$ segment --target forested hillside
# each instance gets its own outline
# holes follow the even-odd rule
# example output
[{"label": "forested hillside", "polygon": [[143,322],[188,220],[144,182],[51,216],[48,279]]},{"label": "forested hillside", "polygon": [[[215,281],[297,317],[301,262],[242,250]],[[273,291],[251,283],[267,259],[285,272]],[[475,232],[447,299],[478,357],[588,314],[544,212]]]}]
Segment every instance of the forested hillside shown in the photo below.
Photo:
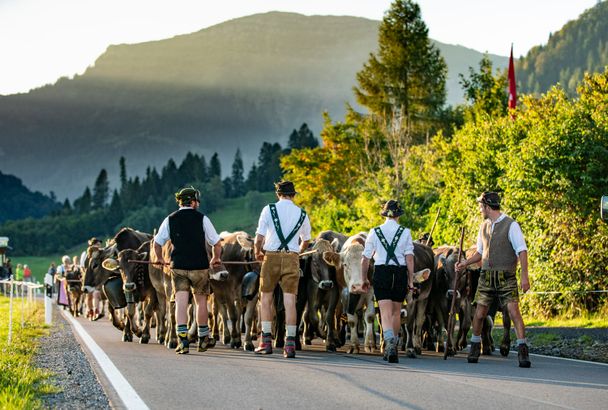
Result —
[{"label": "forested hillside", "polygon": [[608,64],[608,2],[604,1],[586,11],[577,19],[569,22],[561,29],[551,35],[546,45],[533,47],[524,58],[520,59],[516,67],[518,78],[524,92],[543,93],[559,82],[571,97],[576,93],[576,88],[583,78],[585,73],[602,72]]},{"label": "forested hillside", "polygon": [[42,217],[58,209],[61,206],[56,202],[55,198],[49,197],[39,192],[32,192],[26,187],[25,187],[20,179],[12,175],[3,174],[0,170],[0,223],[10,220],[15,220],[29,217],[36,218]]}]

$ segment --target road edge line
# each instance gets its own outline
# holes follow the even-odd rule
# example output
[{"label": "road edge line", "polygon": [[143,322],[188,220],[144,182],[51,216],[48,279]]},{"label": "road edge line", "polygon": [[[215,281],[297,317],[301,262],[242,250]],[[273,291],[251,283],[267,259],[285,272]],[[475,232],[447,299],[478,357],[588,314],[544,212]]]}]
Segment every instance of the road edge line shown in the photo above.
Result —
[{"label": "road edge line", "polygon": [[61,312],[63,317],[72,325],[87,348],[92,355],[108,381],[126,408],[131,409],[135,409],[148,410],[149,408],[122,374],[107,355],[82,326],[81,324],[70,315]]}]

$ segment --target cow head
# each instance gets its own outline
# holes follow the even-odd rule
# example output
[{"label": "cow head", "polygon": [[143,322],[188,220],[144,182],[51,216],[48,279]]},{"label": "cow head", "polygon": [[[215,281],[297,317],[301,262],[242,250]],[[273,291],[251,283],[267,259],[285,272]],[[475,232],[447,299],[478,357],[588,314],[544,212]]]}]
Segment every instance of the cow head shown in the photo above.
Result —
[{"label": "cow head", "polygon": [[330,242],[324,239],[317,239],[312,249],[312,250],[317,252],[310,255],[309,263],[313,280],[318,284],[319,289],[326,290],[333,288],[335,284],[333,279],[335,278],[333,265],[328,264],[324,257],[325,254],[334,251]]},{"label": "cow head", "polygon": [[95,287],[99,288],[102,285],[112,276],[116,275],[115,271],[104,268],[102,264],[105,259],[112,257],[116,257],[117,253],[115,244],[109,247],[91,246],[87,247],[87,255],[85,260],[84,273],[82,278],[83,284],[83,288],[88,289],[91,287]]},{"label": "cow head", "polygon": [[[358,242],[351,242],[344,245],[340,253],[330,252],[324,254],[324,259],[339,271],[338,277],[342,276],[345,285],[351,293],[360,293],[363,283],[364,278],[361,265],[361,261],[364,248],[362,244]],[[364,273],[367,277],[367,272]]]},{"label": "cow head", "polygon": [[[121,275],[123,282],[123,290],[128,304],[135,303],[137,298],[135,292],[144,285],[145,272],[148,268],[147,264],[137,263],[140,261],[144,262],[149,260],[149,254],[146,252],[141,252],[131,249],[127,249],[119,252],[115,262]],[[108,265],[108,260],[103,263]],[[140,293],[144,289],[139,289]]]}]

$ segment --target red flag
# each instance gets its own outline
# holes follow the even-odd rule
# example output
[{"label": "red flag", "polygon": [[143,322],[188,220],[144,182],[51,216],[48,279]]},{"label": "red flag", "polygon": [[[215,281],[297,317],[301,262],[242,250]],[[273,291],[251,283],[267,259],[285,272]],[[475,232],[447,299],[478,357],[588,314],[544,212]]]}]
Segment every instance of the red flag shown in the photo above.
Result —
[{"label": "red flag", "polygon": [[509,90],[509,94],[508,105],[509,109],[515,109],[517,102],[516,87],[515,74],[513,58],[513,47],[512,45],[510,55],[508,71]]}]

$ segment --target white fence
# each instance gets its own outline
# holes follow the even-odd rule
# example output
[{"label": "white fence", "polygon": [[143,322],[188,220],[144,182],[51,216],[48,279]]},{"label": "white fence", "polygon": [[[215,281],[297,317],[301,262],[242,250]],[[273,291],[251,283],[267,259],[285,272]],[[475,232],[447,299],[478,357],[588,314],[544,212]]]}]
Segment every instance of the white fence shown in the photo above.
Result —
[{"label": "white fence", "polygon": [[10,345],[12,341],[13,317],[14,298],[21,298],[21,328],[25,328],[25,311],[26,303],[30,305],[34,304],[36,291],[45,285],[36,283],[10,280],[1,280],[0,285],[4,289],[4,294],[9,296],[9,311],[8,334],[8,344]]}]

